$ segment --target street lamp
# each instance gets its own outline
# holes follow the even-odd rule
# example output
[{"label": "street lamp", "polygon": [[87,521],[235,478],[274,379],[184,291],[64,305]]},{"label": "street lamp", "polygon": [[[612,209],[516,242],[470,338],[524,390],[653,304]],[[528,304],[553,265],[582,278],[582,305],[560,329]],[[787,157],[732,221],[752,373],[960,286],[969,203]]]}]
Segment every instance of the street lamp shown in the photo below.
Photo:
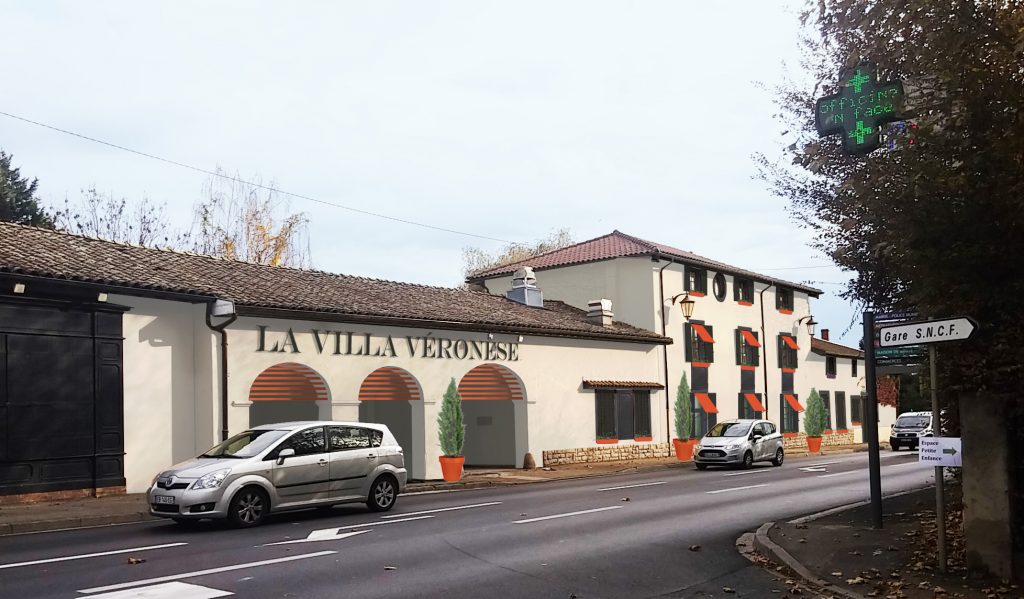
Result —
[{"label": "street lamp", "polygon": [[814,319],[813,315],[809,315],[799,319],[796,324],[798,325],[802,323],[806,322],[807,331],[812,338],[815,334],[815,328],[818,323]]},{"label": "street lamp", "polygon": [[688,292],[684,292],[674,296],[671,300],[671,304],[675,304],[678,298],[682,297],[683,299],[679,301],[680,308],[685,319],[688,321],[694,312],[695,301],[689,298]]}]

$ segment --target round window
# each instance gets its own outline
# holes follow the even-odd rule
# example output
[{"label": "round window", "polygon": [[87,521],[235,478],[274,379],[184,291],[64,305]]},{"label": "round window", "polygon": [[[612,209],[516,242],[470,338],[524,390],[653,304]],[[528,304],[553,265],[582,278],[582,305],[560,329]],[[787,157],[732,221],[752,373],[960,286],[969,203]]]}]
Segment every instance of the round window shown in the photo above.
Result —
[{"label": "round window", "polygon": [[713,280],[713,291],[716,299],[720,302],[724,301],[726,297],[726,282],[725,275],[721,273],[717,273]]}]

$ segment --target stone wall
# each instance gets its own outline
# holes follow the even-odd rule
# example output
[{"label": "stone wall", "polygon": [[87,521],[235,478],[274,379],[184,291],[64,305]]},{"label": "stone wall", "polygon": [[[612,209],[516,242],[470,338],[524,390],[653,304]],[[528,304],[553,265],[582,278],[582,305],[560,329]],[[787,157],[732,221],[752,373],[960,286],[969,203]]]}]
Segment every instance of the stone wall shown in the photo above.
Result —
[{"label": "stone wall", "polygon": [[[822,435],[822,447],[831,446],[851,445],[855,444],[854,434],[853,430],[845,430],[847,431],[827,433]],[[806,434],[803,431],[793,437],[787,436],[784,440],[784,449],[807,450]]]},{"label": "stone wall", "polygon": [[565,464],[600,462],[662,457],[668,457],[674,454],[671,445],[666,443],[640,443],[634,444],[615,445],[555,450],[542,452],[543,466],[551,466]]}]

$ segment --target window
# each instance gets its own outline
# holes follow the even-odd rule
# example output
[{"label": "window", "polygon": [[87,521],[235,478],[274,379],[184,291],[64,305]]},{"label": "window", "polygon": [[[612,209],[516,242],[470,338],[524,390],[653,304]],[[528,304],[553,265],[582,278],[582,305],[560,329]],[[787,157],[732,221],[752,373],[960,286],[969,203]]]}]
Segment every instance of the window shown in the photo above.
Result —
[{"label": "window", "polygon": [[743,366],[757,366],[760,364],[759,351],[760,345],[757,334],[750,329],[745,327],[741,327],[736,330],[735,336],[737,352],[737,364]]},{"label": "window", "polygon": [[684,290],[690,292],[691,295],[702,296],[706,295],[707,291],[707,270],[686,266],[684,278]]},{"label": "window", "polygon": [[833,413],[831,403],[831,394],[827,391],[821,391],[819,394],[825,409],[826,419],[826,425],[825,430],[828,431],[832,430],[832,415]]},{"label": "window", "polygon": [[335,451],[376,447],[380,446],[383,434],[379,431],[357,427],[331,426],[328,429],[328,436],[330,451]]},{"label": "window", "polygon": [[852,424],[857,425],[862,422],[862,415],[861,417],[863,396],[857,395],[853,395],[851,398],[851,416]]},{"label": "window", "polygon": [[318,453],[324,453],[326,449],[324,431],[324,427],[318,425],[318,427],[307,429],[296,433],[284,441],[273,453],[275,458],[283,449],[292,448],[297,456],[317,454]]},{"label": "window", "polygon": [[766,435],[774,434],[776,431],[775,425],[770,422],[766,422],[762,424],[766,432]]},{"label": "window", "polygon": [[846,401],[845,392],[836,392],[835,397],[835,416],[836,428],[839,430],[843,430],[847,429],[846,416]]},{"label": "window", "polygon": [[794,298],[792,289],[779,287],[776,293],[776,306],[779,311],[786,313],[792,313],[794,309]]},{"label": "window", "polygon": [[832,356],[827,356],[826,359],[825,371],[828,378],[836,378],[837,362],[836,358]]},{"label": "window", "polygon": [[703,322],[690,320],[684,327],[686,345],[686,356],[687,361],[692,362],[709,364],[714,362],[714,350],[713,327],[704,325]]},{"label": "window", "polygon": [[[799,414],[786,398],[787,393],[780,396],[780,414],[782,414],[781,423],[781,431],[784,433],[799,433]],[[798,401],[796,394],[787,394],[793,397],[794,401]]]},{"label": "window", "polygon": [[752,427],[747,424],[735,422],[718,423],[707,432],[707,436],[716,438],[720,437],[733,438],[744,437],[748,435]]},{"label": "window", "polygon": [[650,390],[627,390],[597,389],[596,394],[596,427],[597,439],[602,440],[635,439],[648,439],[652,436],[650,406]]},{"label": "window", "polygon": [[725,300],[727,291],[726,286],[726,280],[725,275],[721,273],[717,273],[713,279],[713,292],[715,297],[719,302],[723,302]]},{"label": "window", "polygon": [[739,419],[757,419],[761,418],[761,411],[764,407],[761,403],[761,394],[757,393],[742,392],[738,394],[738,408],[737,413]]},{"label": "window", "polygon": [[799,349],[795,339],[792,335],[780,334],[778,341],[779,368],[784,368],[793,369],[797,368],[797,350]]},{"label": "window", "polygon": [[858,361],[856,358],[852,358],[854,359],[851,359],[851,364],[852,368],[851,370],[851,374],[854,378],[858,376]]},{"label": "window", "polygon": [[734,298],[737,302],[749,305],[753,305],[754,293],[754,285],[752,280],[746,279],[734,278]]},{"label": "window", "polygon": [[250,430],[236,435],[208,450],[200,456],[213,458],[232,457],[243,458],[252,457],[258,454],[286,435],[289,431],[273,430],[264,430]]},{"label": "window", "polygon": [[715,426],[717,422],[717,405],[716,394],[712,393],[698,392],[692,393],[693,411],[693,438],[700,438]]}]

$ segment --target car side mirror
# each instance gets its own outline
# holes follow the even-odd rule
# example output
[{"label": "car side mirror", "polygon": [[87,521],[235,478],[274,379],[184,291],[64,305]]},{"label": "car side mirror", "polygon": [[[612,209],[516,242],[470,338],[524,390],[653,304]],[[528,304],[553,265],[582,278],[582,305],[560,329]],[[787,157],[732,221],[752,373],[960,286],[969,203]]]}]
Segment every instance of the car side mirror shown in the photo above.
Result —
[{"label": "car side mirror", "polygon": [[763,437],[763,435],[761,434],[754,434],[752,438],[753,441],[756,442],[760,441]]},{"label": "car side mirror", "polygon": [[295,450],[292,448],[287,448],[282,450],[278,453],[277,460],[277,465],[283,465],[285,458],[295,456]]}]

